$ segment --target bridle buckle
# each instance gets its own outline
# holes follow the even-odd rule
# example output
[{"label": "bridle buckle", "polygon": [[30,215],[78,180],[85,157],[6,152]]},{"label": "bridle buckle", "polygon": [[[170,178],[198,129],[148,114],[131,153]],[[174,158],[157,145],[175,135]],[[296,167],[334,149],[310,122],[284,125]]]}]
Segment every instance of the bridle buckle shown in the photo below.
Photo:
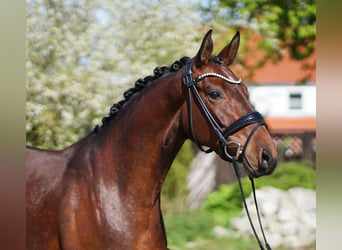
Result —
[{"label": "bridle buckle", "polygon": [[[229,160],[231,161],[233,158],[234,157],[238,160],[243,151],[243,147],[240,143],[233,141],[228,141],[227,144],[226,144],[223,146],[225,155],[228,159]],[[232,152],[233,151],[235,152]]]}]

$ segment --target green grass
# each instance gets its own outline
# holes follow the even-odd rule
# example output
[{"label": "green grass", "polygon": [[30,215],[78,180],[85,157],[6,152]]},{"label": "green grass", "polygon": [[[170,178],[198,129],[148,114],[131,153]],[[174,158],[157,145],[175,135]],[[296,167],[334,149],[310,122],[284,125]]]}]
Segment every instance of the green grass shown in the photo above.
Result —
[{"label": "green grass", "polygon": [[168,243],[168,247],[172,250],[216,250],[227,249],[242,250],[255,249],[256,242],[252,239],[248,240],[241,238],[235,238],[231,239],[223,238],[219,238],[214,235],[212,231],[215,225],[213,218],[206,212],[202,210],[197,210],[195,211],[189,211],[185,213],[169,216],[165,216],[165,220]]},{"label": "green grass", "polygon": [[167,229],[168,242],[170,245],[181,246],[188,242],[196,241],[201,239],[210,238],[212,235],[212,229],[215,225],[213,219],[207,213],[203,211],[198,210],[196,211],[190,211],[183,213],[170,216],[165,216],[165,222]]},{"label": "green grass", "polygon": [[185,244],[182,246],[178,246],[168,245],[169,249],[174,250],[229,250],[255,250],[256,248],[256,242],[252,240],[246,240],[242,238],[228,239],[212,237],[210,238],[204,238],[194,242],[189,242]]},{"label": "green grass", "polygon": [[[169,249],[174,250],[254,250],[258,249],[256,241],[252,239],[251,240],[247,240],[241,237],[239,238],[226,239],[222,238],[218,238],[212,237],[214,238],[201,239],[195,242],[189,242],[181,247],[177,246],[168,245]],[[311,244],[313,245],[300,249],[303,250],[316,250],[316,244]],[[278,248],[271,248],[274,250],[288,250],[288,247],[280,247]]]}]

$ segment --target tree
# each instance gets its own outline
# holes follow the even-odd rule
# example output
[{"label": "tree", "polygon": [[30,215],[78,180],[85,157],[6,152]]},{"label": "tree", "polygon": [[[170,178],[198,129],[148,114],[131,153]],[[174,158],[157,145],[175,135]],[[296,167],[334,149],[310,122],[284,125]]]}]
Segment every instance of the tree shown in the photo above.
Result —
[{"label": "tree", "polygon": [[244,0],[210,0],[202,3],[201,8],[207,19],[217,23],[224,23],[242,31],[242,39],[244,42],[241,47],[239,56],[240,62],[244,67],[245,59],[248,55],[249,49],[247,41],[257,34],[262,38],[257,41],[257,47],[263,52],[263,56],[255,65],[255,69],[261,66],[269,59],[276,61],[281,59],[284,50],[288,50],[292,59],[298,60],[302,60],[312,55],[315,49],[316,31],[316,0],[260,0],[256,1]]},{"label": "tree", "polygon": [[111,104],[121,99],[121,94],[129,85],[133,86],[134,82],[137,78],[152,74],[154,67],[171,63],[185,55],[193,56],[198,45],[194,43],[196,36],[193,25],[195,17],[191,13],[191,5],[170,0],[158,1],[66,0],[57,1],[51,0],[27,0],[26,6],[27,14],[27,58],[26,62],[27,74],[26,88],[27,92],[27,102],[26,129],[27,141],[29,145],[54,149],[62,148],[76,141],[90,132],[95,125],[101,123],[101,118],[106,115]]}]

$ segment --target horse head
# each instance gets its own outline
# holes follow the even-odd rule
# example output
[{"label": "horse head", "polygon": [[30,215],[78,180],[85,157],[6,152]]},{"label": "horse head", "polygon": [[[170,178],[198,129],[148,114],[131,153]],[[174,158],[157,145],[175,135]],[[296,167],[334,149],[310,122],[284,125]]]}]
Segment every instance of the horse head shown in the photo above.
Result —
[{"label": "horse head", "polygon": [[240,36],[238,32],[229,43],[225,46],[217,56],[212,55],[213,47],[213,43],[210,30],[204,37],[200,48],[196,56],[188,61],[184,68],[183,75],[183,83],[188,92],[188,101],[183,107],[182,118],[182,122],[188,137],[197,143],[203,151],[202,145],[207,147],[216,152],[225,160],[230,161],[234,158],[237,161],[242,162],[248,176],[253,178],[272,173],[276,165],[277,152],[276,147],[268,131],[267,127],[261,114],[255,111],[249,102],[247,86],[238,78],[237,78],[229,67],[233,62],[237,54],[240,41]]}]

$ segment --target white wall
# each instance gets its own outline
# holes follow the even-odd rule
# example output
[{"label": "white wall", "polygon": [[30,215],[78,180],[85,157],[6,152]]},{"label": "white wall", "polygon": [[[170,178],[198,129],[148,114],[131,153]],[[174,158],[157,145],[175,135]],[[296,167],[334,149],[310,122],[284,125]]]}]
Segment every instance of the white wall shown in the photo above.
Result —
[{"label": "white wall", "polygon": [[[250,101],[257,111],[261,113],[266,117],[282,117],[286,118],[293,117],[316,117],[316,85],[308,85],[267,85],[249,86],[249,95]],[[291,98],[290,97],[291,94],[298,94],[302,97],[300,97],[301,108],[294,109],[290,107]]]}]

